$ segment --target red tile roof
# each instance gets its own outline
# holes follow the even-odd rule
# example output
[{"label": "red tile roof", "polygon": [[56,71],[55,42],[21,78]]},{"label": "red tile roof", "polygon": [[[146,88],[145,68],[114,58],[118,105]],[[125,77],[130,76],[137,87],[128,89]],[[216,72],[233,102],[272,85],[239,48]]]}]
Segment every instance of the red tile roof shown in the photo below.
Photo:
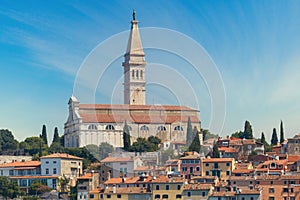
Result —
[{"label": "red tile roof", "polygon": [[223,151],[227,153],[237,153],[238,152],[235,148],[229,147],[219,147],[218,150],[222,152]]},{"label": "red tile roof", "polygon": [[95,176],[98,176],[98,173],[87,173],[79,177],[77,178],[79,179],[90,179]]},{"label": "red tile roof", "polygon": [[57,158],[68,159],[83,160],[82,158],[75,156],[63,153],[54,153],[56,154],[51,154],[46,156],[42,156],[41,159],[48,158]]},{"label": "red tile roof", "polygon": [[49,176],[45,176],[39,175],[41,176],[12,176],[9,178],[14,179],[35,179],[50,178],[57,178],[60,176],[56,175]]},{"label": "red tile roof", "polygon": [[80,104],[80,109],[101,109],[105,110],[109,109],[118,110],[154,110],[173,111],[198,111],[198,110],[190,108],[186,106],[170,105],[138,105],[120,104]]},{"label": "red tile roof", "polygon": [[205,158],[207,159],[203,159],[202,162],[205,163],[221,162],[231,162],[235,159],[233,158]]},{"label": "red tile roof", "polygon": [[[159,116],[148,114],[147,113],[143,114],[125,115],[127,114],[121,115],[117,113],[115,114],[99,114],[91,113],[87,114],[87,113],[80,114],[80,115],[84,123],[95,123],[99,122],[106,123],[121,123],[125,121],[133,123],[147,124],[151,123],[164,124],[169,124],[173,123],[177,121],[183,122],[187,122],[188,120],[188,116],[183,116],[179,114],[175,115],[163,115]],[[191,122],[195,123],[199,123],[200,122],[199,117],[194,116],[190,116]]]},{"label": "red tile roof", "polygon": [[104,163],[119,162],[128,162],[133,161],[133,158],[127,157],[107,157],[99,162]]},{"label": "red tile roof", "polygon": [[39,161],[28,161],[22,162],[16,161],[18,162],[5,163],[0,165],[1,169],[3,167],[20,167],[18,168],[23,167],[37,167],[41,165],[41,162]]}]

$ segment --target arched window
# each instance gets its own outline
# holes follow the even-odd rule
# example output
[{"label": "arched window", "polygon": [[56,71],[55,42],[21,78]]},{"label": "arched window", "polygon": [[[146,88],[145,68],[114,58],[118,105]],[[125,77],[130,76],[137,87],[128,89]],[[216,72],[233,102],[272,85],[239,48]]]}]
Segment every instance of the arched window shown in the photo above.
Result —
[{"label": "arched window", "polygon": [[136,74],[137,80],[139,77],[139,72],[140,71],[136,70]]},{"label": "arched window", "polygon": [[94,124],[90,124],[92,125],[89,125],[88,129],[91,130],[97,130],[97,126]]},{"label": "arched window", "polygon": [[157,130],[160,131],[166,131],[166,130],[165,126],[159,126]]},{"label": "arched window", "polygon": [[141,70],[140,73],[140,77],[143,78],[143,70]]},{"label": "arched window", "polygon": [[177,126],[173,129],[176,131],[183,131],[183,128],[181,126]]},{"label": "arched window", "polygon": [[141,126],[140,130],[143,131],[149,131],[149,127],[145,125],[144,125],[142,126]]},{"label": "arched window", "polygon": [[108,130],[115,130],[114,126],[112,125],[107,125],[105,129]]},{"label": "arched window", "polygon": [[132,70],[132,78],[134,78],[134,70]]}]

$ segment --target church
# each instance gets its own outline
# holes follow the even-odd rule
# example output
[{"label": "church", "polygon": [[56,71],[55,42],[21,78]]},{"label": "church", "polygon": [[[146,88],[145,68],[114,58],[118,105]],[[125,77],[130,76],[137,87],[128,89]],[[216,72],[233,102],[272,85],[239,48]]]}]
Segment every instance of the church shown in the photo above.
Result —
[{"label": "church", "polygon": [[68,103],[69,107],[69,113],[67,121],[64,125],[64,131],[65,147],[83,147],[90,144],[99,145],[105,141],[115,147],[123,147],[123,128],[126,122],[130,128],[131,142],[135,141],[139,137],[147,138],[150,136],[157,136],[165,143],[185,143],[188,118],[191,120],[192,127],[197,127],[200,140],[200,144],[202,144],[202,138],[200,116],[200,111],[186,106],[174,105],[146,105],[146,63],[138,26],[138,22],[134,11],[131,23],[131,28],[126,51],[124,55],[124,61],[122,64],[124,71],[124,104],[81,104],[78,99],[74,96],[70,98]]}]

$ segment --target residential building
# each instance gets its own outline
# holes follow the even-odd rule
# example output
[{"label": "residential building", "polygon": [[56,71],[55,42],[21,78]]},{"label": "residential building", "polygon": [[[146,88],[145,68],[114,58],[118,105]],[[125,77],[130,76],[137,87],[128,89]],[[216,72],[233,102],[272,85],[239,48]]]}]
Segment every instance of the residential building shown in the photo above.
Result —
[{"label": "residential building", "polygon": [[95,190],[99,185],[99,175],[98,173],[90,172],[92,173],[87,173],[82,176],[78,177],[77,182],[77,199],[80,200],[88,200],[89,198],[89,192]]},{"label": "residential building", "polygon": [[233,170],[234,168],[235,170],[235,162],[234,158],[204,158],[206,159],[202,159],[202,176],[216,176],[220,178],[222,180],[227,180],[231,174]]},{"label": "residential building", "polygon": [[294,155],[299,155],[300,153],[300,134],[295,135],[293,138],[288,138],[287,141],[288,139],[286,146],[287,154],[291,155],[296,154]]},{"label": "residential building", "polygon": [[101,163],[112,169],[110,176],[111,178],[124,177],[129,177],[134,175],[134,169],[138,167],[143,165],[142,161],[137,157],[108,157],[102,160],[101,159]]},{"label": "residential building", "polygon": [[185,156],[180,158],[180,174],[186,178],[188,178],[188,179],[192,176],[196,176],[201,175],[201,159],[199,154],[195,152],[188,152]]}]

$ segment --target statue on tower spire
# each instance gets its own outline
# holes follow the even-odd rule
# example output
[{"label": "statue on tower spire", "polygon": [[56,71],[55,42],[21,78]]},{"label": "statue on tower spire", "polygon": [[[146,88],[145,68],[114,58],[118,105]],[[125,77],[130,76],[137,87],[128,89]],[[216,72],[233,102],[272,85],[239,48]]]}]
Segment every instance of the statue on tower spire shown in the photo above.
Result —
[{"label": "statue on tower spire", "polygon": [[136,20],[136,12],[137,11],[133,10],[133,15],[132,13],[133,19],[134,20]]}]

